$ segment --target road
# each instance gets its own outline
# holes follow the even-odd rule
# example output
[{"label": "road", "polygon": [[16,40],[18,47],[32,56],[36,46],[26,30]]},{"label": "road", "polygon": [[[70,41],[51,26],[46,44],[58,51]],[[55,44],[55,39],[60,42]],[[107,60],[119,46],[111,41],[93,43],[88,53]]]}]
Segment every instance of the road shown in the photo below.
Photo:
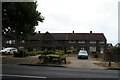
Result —
[{"label": "road", "polygon": [[73,68],[59,67],[55,67],[39,66],[33,66],[13,65],[4,64],[2,69],[3,73],[2,74],[3,80],[7,80],[7,79],[12,77],[13,79],[14,77],[21,78],[37,78],[35,79],[42,78],[118,78],[118,73],[120,73],[116,70],[112,70],[96,69],[81,69]]}]

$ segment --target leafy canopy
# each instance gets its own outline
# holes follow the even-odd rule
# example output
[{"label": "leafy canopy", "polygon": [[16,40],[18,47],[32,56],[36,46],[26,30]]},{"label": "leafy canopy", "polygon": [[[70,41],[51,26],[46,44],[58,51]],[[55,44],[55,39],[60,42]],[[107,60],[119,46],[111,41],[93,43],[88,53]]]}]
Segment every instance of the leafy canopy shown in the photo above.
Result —
[{"label": "leafy canopy", "polygon": [[3,36],[7,36],[8,37],[16,39],[14,38],[18,39],[17,40],[22,38],[23,37],[29,36],[29,35],[33,34],[35,30],[35,26],[39,25],[38,24],[38,22],[43,22],[44,18],[41,14],[41,13],[36,10],[37,6],[37,2],[3,2],[2,5],[2,32]]}]

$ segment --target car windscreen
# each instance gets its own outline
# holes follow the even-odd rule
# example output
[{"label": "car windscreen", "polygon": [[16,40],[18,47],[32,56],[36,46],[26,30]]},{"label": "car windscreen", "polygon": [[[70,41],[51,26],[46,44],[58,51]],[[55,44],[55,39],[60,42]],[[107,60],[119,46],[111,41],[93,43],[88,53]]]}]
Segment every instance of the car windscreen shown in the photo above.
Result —
[{"label": "car windscreen", "polygon": [[86,51],[83,51],[79,52],[79,54],[87,54],[87,52]]}]

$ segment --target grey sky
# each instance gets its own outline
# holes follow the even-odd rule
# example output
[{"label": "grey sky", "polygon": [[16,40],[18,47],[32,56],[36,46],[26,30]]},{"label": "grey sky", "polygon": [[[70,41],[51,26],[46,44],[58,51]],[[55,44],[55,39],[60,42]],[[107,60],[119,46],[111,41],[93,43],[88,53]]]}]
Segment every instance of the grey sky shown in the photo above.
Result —
[{"label": "grey sky", "polygon": [[36,31],[41,31],[42,33],[46,33],[44,32],[48,31],[51,33],[70,33],[74,30],[75,33],[88,33],[91,31],[93,31],[93,33],[104,33],[105,37],[106,36],[108,44],[109,43],[113,43],[114,46],[118,41],[118,4],[119,0],[37,0],[38,2],[38,11],[40,11],[45,18],[45,20],[43,23],[39,23],[38,27],[37,25],[36,27]]}]

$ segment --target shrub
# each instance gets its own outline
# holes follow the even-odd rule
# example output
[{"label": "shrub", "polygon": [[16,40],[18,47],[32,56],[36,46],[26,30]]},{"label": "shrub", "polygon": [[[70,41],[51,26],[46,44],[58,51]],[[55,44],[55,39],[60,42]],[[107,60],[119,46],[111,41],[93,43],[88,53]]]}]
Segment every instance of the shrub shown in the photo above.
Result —
[{"label": "shrub", "polygon": [[56,51],[55,53],[56,55],[60,55],[60,56],[64,55],[64,51],[58,50],[60,51]]},{"label": "shrub", "polygon": [[47,56],[52,57],[56,57],[54,58],[60,57],[60,55],[54,54],[50,54]]},{"label": "shrub", "polygon": [[43,51],[41,54],[43,55],[54,54],[56,53],[53,51]]},{"label": "shrub", "polygon": [[16,54],[15,52],[13,56],[16,57],[24,57],[28,56],[27,51],[28,50],[18,49],[18,52]]},{"label": "shrub", "polygon": [[95,52],[90,52],[89,55],[90,56],[94,58],[98,58],[98,54],[100,54]]},{"label": "shrub", "polygon": [[66,52],[67,54],[71,54],[71,50],[67,50]]},{"label": "shrub", "polygon": [[106,52],[104,56],[106,58],[103,58],[107,61],[120,62],[120,47],[114,47],[112,48]]},{"label": "shrub", "polygon": [[29,56],[34,56],[40,54],[44,53],[42,52],[44,51],[33,51],[25,53]]}]

